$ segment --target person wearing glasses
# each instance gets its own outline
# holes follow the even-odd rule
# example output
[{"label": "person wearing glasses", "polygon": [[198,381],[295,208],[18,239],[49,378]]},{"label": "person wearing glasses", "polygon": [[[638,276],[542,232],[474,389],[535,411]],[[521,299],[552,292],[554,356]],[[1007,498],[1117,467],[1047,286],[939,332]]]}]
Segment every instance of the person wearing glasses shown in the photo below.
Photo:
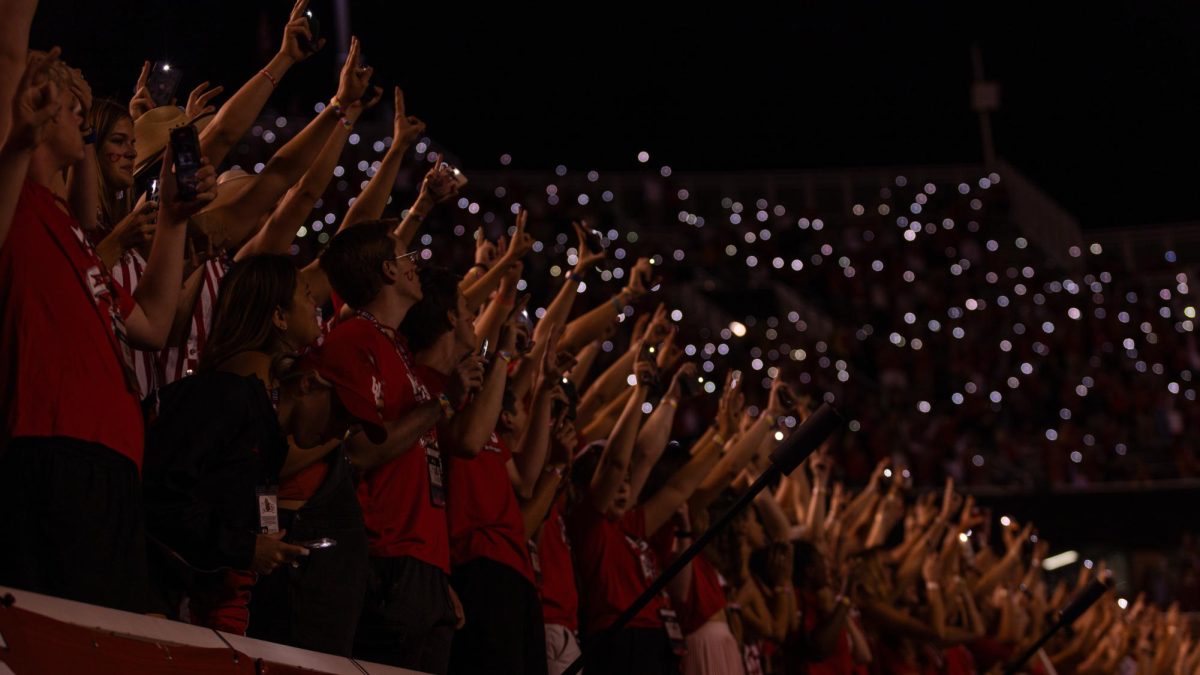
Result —
[{"label": "person wearing glasses", "polygon": [[345,445],[347,457],[359,475],[358,495],[369,542],[370,562],[366,599],[355,642],[355,657],[428,672],[446,673],[454,631],[461,625],[461,609],[448,584],[450,557],[442,454],[438,444],[437,423],[451,418],[467,399],[467,388],[459,378],[450,378],[441,394],[435,396],[420,378],[408,342],[398,328],[411,308],[424,296],[414,258],[394,232],[395,220],[382,220],[356,225],[337,234],[319,260],[337,295],[356,312],[353,317],[339,323],[325,339],[321,360],[347,374],[352,385],[371,398],[382,413],[387,439],[377,444],[361,433],[348,436]]}]

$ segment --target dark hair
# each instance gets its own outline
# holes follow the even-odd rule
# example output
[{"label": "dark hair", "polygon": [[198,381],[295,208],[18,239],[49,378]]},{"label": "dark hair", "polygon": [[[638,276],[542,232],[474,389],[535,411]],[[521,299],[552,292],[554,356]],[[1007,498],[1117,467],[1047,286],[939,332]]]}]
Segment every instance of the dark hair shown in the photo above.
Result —
[{"label": "dark hair", "polygon": [[640,495],[634,495],[639,504],[650,498],[661,490],[671,478],[681,470],[691,459],[689,451],[675,441],[670,441],[659,459],[652,468],[643,485]]},{"label": "dark hair", "polygon": [[385,283],[382,265],[395,257],[395,241],[390,235],[399,222],[394,219],[382,219],[359,224],[338,233],[331,241],[320,257],[320,265],[328,277],[333,288],[350,307],[361,308],[376,298]]},{"label": "dark hair", "polygon": [[280,331],[271,320],[277,308],[289,309],[292,305],[299,275],[292,258],[282,255],[256,255],[235,263],[223,278],[213,315],[212,326],[199,362],[199,370],[214,370],[234,355],[247,351],[257,351],[272,354],[280,349]]},{"label": "dark hair", "polygon": [[459,276],[452,270],[443,266],[430,265],[421,269],[419,273],[423,297],[409,309],[399,327],[400,331],[406,338],[410,348],[414,353],[423,351],[433,346],[440,337],[454,329],[454,323],[451,317],[457,310],[459,294],[458,286]]}]

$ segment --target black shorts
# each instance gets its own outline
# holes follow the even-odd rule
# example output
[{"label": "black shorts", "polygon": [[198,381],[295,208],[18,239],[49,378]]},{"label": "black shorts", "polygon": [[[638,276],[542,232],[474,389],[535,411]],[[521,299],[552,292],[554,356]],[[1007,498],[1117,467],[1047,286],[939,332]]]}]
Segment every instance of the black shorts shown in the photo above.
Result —
[{"label": "black shorts", "polygon": [[672,651],[665,628],[624,628],[614,634],[606,633],[604,638],[585,639],[583,646],[584,653],[587,657],[584,673],[588,675],[649,675],[672,674],[678,672],[678,659]]},{"label": "black shorts", "polygon": [[410,557],[394,558],[371,558],[366,597],[354,645],[354,658],[441,675],[446,673],[457,620],[450,597],[447,577],[441,568]]},{"label": "black shorts", "polygon": [[336,541],[335,547],[315,550],[298,561],[298,566],[282,565],[271,575],[260,577],[252,593],[248,636],[310,650],[345,656],[351,656],[356,629],[362,610],[368,575],[368,541],[348,465],[339,450],[330,460],[331,468],[323,484],[299,511],[279,510],[281,529],[287,530],[287,542],[304,542],[326,537]]},{"label": "black shorts", "polygon": [[22,437],[9,440],[0,458],[0,533],[4,533],[0,551],[0,584],[74,600],[134,612],[146,612],[147,594],[146,543],[139,471],[132,460],[103,445],[65,437]]},{"label": "black shorts", "polygon": [[465,620],[464,627],[455,635],[451,654],[450,673],[457,674],[491,673],[497,675],[546,674],[545,632],[540,600],[536,589],[527,578],[507,565],[482,557],[469,561],[452,569],[451,584],[463,605]]}]

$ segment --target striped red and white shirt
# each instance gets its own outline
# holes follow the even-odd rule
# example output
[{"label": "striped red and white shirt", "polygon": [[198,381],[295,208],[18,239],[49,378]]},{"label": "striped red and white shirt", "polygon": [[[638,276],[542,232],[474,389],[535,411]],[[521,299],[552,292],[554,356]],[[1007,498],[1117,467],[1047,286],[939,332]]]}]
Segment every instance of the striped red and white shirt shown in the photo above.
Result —
[{"label": "striped red and white shirt", "polygon": [[[127,250],[110,271],[114,279],[132,295],[136,290],[141,277],[144,273],[146,261],[137,249]],[[134,368],[143,398],[147,397],[162,385],[158,364],[158,352],[134,349]]]},{"label": "striped red and white shirt", "polygon": [[160,352],[160,357],[162,385],[170,384],[192,374],[198,366],[199,356],[203,349],[212,325],[213,317],[221,282],[230,267],[230,260],[226,254],[204,262],[203,277],[193,309],[187,337],[184,344],[169,346]]}]

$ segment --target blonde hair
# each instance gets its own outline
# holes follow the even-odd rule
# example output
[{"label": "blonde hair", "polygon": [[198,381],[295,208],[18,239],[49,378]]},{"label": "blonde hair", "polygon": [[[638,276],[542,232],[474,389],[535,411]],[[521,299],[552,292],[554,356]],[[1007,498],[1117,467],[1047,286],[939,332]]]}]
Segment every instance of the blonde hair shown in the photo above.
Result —
[{"label": "blonde hair", "polygon": [[[59,87],[60,90],[69,90],[73,81],[73,77],[67,64],[59,58],[49,67],[49,80]],[[28,57],[47,57],[49,53],[39,50],[30,49],[28,53]]]},{"label": "blonde hair", "polygon": [[[101,161],[101,153],[97,152],[96,156],[101,222],[107,228],[112,228],[131,212],[133,204],[134,185],[129,187],[111,185],[103,169],[99,165]],[[97,145],[101,146],[108,139],[117,123],[123,120],[129,120],[132,124],[132,118],[124,107],[110,99],[96,99],[88,115],[88,125],[94,130]]]}]

